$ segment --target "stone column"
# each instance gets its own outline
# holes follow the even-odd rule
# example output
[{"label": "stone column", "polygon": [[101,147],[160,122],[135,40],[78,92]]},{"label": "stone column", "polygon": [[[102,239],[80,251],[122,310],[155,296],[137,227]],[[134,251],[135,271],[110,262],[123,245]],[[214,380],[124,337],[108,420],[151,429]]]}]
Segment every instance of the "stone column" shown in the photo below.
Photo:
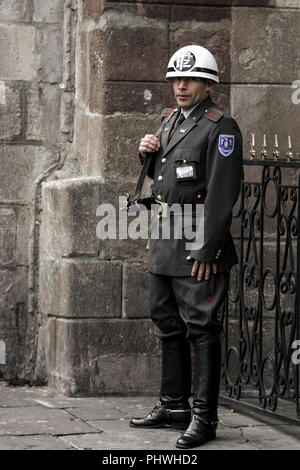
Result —
[{"label": "stone column", "polygon": [[[76,34],[75,69],[75,116],[73,152],[77,155],[82,174],[75,178],[43,184],[43,215],[41,245],[40,308],[47,319],[44,336],[47,353],[49,383],[68,394],[85,393],[158,393],[160,374],[160,346],[153,334],[152,322],[149,318],[145,240],[100,240],[96,238],[97,206],[102,203],[113,203],[118,210],[118,197],[126,192],[133,192],[140,169],[137,153],[138,142],[146,132],[155,132],[159,125],[159,114],[163,108],[174,105],[172,90],[164,78],[170,54],[184,43],[200,41],[209,48],[217,49],[225,79],[229,77],[228,51],[230,16],[230,9],[200,7],[175,5],[170,1],[163,4],[108,2],[95,0],[78,3]],[[229,87],[225,83],[216,94],[225,105],[229,105]],[[227,56],[222,60],[222,51],[227,51]]]}]

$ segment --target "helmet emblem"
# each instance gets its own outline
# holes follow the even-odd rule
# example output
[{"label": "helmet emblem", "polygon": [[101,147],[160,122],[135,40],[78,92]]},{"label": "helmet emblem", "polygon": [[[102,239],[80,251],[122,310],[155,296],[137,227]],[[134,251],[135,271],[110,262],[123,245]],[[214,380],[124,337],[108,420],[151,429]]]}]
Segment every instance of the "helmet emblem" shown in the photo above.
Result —
[{"label": "helmet emblem", "polygon": [[174,64],[175,69],[179,71],[188,71],[193,68],[194,64],[195,66],[196,59],[193,53],[189,52],[190,51],[185,51],[185,52],[175,59]]}]

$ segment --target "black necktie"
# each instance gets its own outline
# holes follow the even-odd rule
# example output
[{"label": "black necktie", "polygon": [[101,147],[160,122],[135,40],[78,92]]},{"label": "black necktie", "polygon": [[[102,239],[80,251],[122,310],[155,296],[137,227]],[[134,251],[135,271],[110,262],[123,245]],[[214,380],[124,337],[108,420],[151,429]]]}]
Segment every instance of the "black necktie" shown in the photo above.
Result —
[{"label": "black necktie", "polygon": [[185,117],[183,113],[181,113],[179,117],[175,122],[173,127],[169,135],[169,137],[168,142],[169,142],[177,128],[180,126],[185,119]]}]

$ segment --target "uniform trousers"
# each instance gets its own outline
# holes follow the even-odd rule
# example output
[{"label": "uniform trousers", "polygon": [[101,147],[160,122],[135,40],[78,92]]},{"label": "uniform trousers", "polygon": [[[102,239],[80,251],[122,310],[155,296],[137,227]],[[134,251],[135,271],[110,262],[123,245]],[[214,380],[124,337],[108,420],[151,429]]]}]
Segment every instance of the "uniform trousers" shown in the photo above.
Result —
[{"label": "uniform trousers", "polygon": [[150,272],[149,277],[150,311],[151,317],[155,325],[154,332],[159,339],[163,340],[173,339],[184,336],[193,342],[210,343],[220,342],[220,333],[222,330],[222,325],[217,315],[219,309],[224,301],[228,291],[229,281],[229,272],[211,273],[209,279],[198,281],[196,277],[190,276],[171,276],[154,274]]}]

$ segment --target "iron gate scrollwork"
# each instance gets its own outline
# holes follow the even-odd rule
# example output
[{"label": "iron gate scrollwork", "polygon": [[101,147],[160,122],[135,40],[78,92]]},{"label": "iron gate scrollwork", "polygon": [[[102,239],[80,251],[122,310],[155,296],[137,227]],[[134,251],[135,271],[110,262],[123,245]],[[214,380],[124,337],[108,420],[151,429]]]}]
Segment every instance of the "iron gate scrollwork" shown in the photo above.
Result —
[{"label": "iron gate scrollwork", "polygon": [[[300,419],[299,399],[299,365],[292,358],[295,351],[295,341],[299,340],[300,242],[299,224],[300,218],[299,190],[300,186],[300,161],[258,160],[244,160],[244,167],[257,177],[252,181],[246,178],[242,181],[239,205],[234,212],[234,227],[239,227],[240,237],[236,241],[240,259],[238,267],[231,272],[230,290],[221,313],[223,317],[223,363],[222,372],[225,390],[223,395],[275,413],[298,420]],[[287,172],[291,173],[287,184],[284,180]]]}]

